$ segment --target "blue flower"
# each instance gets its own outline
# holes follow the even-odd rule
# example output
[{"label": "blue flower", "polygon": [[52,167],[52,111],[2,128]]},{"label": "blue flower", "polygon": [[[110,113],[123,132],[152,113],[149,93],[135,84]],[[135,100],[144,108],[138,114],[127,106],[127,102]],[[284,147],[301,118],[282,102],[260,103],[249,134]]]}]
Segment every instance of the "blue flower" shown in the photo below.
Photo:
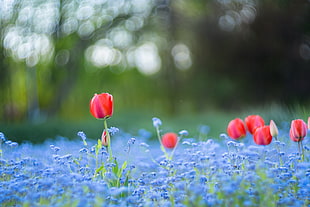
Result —
[{"label": "blue flower", "polygon": [[82,137],[80,138],[84,141],[87,139],[86,134],[82,131],[80,131],[76,134],[80,137]]},{"label": "blue flower", "polygon": [[119,132],[119,129],[115,127],[110,127],[108,130],[111,136],[112,136]]},{"label": "blue flower", "polygon": [[162,123],[160,119],[155,117],[153,119],[152,117],[153,125],[156,129],[157,128],[162,125]]},{"label": "blue flower", "polygon": [[0,141],[3,142],[6,140],[4,135],[1,131],[0,133]]}]

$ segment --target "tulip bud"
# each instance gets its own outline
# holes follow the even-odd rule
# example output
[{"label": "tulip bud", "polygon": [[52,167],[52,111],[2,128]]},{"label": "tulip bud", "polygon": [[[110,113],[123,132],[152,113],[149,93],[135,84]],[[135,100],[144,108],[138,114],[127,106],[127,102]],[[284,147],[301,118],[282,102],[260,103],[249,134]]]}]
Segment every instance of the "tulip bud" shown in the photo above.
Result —
[{"label": "tulip bud", "polygon": [[245,118],[245,123],[248,129],[251,134],[255,134],[254,133],[256,129],[265,125],[265,123],[262,117],[258,115],[251,115]]},{"label": "tulip bud", "polygon": [[272,119],[270,122],[270,133],[273,137],[277,137],[278,135],[278,129],[274,121]]},{"label": "tulip bud", "polygon": [[237,118],[235,119],[230,121],[227,128],[227,132],[229,136],[233,139],[238,139],[244,137],[246,134],[246,130],[244,122],[239,118]]},{"label": "tulip bud", "polygon": [[95,94],[91,100],[90,103],[90,111],[93,116],[98,119],[102,119],[111,117],[113,113],[113,97],[111,94],[107,93],[102,93],[100,94]]},{"label": "tulip bud", "polygon": [[270,144],[272,140],[272,136],[270,132],[270,126],[263,126],[258,128],[257,128],[254,133],[253,138],[254,138],[254,142],[259,145],[268,145]]},{"label": "tulip bud", "polygon": [[291,122],[290,135],[291,140],[297,142],[298,142],[302,141],[307,134],[307,125],[304,121],[300,119],[296,119]]},{"label": "tulip bud", "polygon": [[161,141],[162,141],[163,146],[166,148],[174,148],[176,146],[178,139],[177,134],[172,132],[170,132],[165,134],[164,134]]},{"label": "tulip bud", "polygon": [[107,131],[105,130],[104,129],[101,137],[101,141],[103,146],[108,146],[108,145],[109,139],[108,141],[109,137],[107,135]]}]

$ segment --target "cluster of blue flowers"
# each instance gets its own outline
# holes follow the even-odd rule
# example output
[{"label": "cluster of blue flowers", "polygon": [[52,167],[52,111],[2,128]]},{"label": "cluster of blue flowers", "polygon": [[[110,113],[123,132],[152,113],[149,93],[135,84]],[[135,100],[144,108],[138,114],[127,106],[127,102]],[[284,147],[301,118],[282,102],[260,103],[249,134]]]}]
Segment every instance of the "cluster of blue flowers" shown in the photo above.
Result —
[{"label": "cluster of blue flowers", "polygon": [[[151,140],[152,133],[141,129],[136,136],[111,128],[116,134],[112,137],[114,162],[108,162],[108,150],[103,146],[99,149],[96,141],[87,138],[83,132],[78,133],[82,140],[71,141],[64,138],[48,141],[40,145],[33,145],[29,143],[18,144],[8,140],[0,132],[0,206],[150,206],[263,206],[310,206],[310,148],[309,137],[305,138],[303,147],[305,152],[304,161],[301,160],[296,144],[290,141],[286,129],[280,130],[278,141],[273,141],[269,146],[259,146],[247,141],[233,141],[222,133],[218,139],[206,139],[202,141],[197,141],[193,138],[182,139],[171,160],[166,159],[159,147],[159,143]],[[243,140],[252,140],[248,136]]]}]

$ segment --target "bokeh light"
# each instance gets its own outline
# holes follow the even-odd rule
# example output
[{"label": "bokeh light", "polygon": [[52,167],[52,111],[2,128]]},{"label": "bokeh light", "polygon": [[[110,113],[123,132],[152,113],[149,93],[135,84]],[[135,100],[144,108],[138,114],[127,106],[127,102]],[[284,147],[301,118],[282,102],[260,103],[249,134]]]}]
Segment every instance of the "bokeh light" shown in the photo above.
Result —
[{"label": "bokeh light", "polygon": [[[41,1],[3,0],[0,6],[0,47],[1,51],[0,62],[0,91],[1,95],[0,112],[3,120],[27,120],[38,111],[42,117],[76,117],[83,119],[89,115],[85,107],[88,103],[88,95],[98,91],[108,91],[116,95],[120,100],[119,110],[148,108],[146,110],[165,114],[192,113],[199,113],[210,110],[241,110],[247,106],[265,104],[273,101],[288,104],[298,103],[307,104],[310,100],[308,93],[310,86],[308,79],[310,51],[308,23],[309,19],[310,3],[300,4],[295,2],[238,0],[186,1],[182,0],[170,1],[142,0],[69,0],[57,1],[51,0]],[[7,108],[15,110],[10,117]]]},{"label": "bokeh light", "polygon": [[192,64],[192,62],[189,48],[184,44],[177,44],[172,48],[172,52],[171,52],[174,59],[174,63],[178,69],[182,70],[186,70],[190,68]]},{"label": "bokeh light", "polygon": [[157,46],[154,43],[148,42],[136,48],[136,49],[134,53],[134,60],[137,67],[139,71],[143,74],[148,75],[152,75],[156,73],[160,70],[161,66],[161,60],[159,55]]}]

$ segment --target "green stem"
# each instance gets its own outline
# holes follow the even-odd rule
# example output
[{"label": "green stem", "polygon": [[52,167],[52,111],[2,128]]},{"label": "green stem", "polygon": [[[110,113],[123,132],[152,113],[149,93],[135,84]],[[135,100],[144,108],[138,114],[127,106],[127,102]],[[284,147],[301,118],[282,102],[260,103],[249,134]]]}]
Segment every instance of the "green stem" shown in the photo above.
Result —
[{"label": "green stem", "polygon": [[2,159],[3,158],[3,154],[1,153],[3,153],[2,148],[2,140],[0,140],[0,158]]},{"label": "green stem", "polygon": [[107,125],[107,119],[104,119],[104,126],[106,133],[108,146],[109,158],[110,163],[113,159],[111,144],[110,136]]},{"label": "green stem", "polygon": [[[280,154],[280,149],[278,145],[278,142],[276,145],[276,148],[278,153],[280,164],[281,167],[283,164],[282,158]],[[276,135],[275,137],[274,137],[276,141],[278,141],[278,139]]]},{"label": "green stem", "polygon": [[301,158],[303,162],[304,160],[304,149],[303,148],[302,141],[300,141],[301,154]]},{"label": "green stem", "polygon": [[166,159],[169,159],[169,157],[165,149],[165,148],[162,143],[161,139],[160,130],[159,132],[159,127],[156,127],[157,136],[161,146],[161,150],[164,152]]},{"label": "green stem", "polygon": [[176,144],[174,148],[173,149],[173,150],[170,155],[169,160],[172,160],[172,158],[174,154],[175,150],[177,147],[179,143],[182,138],[182,135],[180,135],[180,138],[179,136]]}]

